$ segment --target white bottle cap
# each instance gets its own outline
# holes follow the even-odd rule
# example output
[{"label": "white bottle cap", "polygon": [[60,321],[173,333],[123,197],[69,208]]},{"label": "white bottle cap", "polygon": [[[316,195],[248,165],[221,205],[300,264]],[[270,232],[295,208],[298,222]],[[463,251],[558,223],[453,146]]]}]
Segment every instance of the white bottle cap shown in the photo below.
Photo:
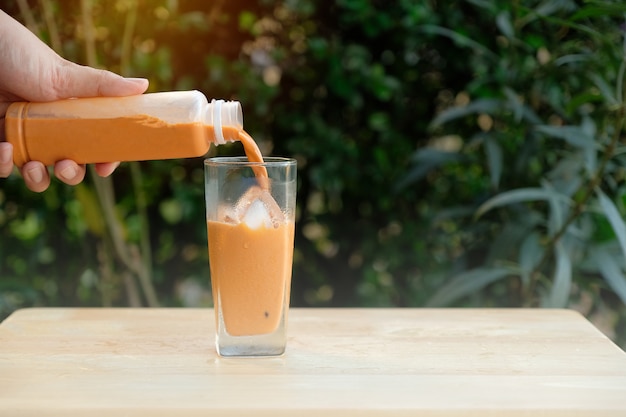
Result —
[{"label": "white bottle cap", "polygon": [[231,101],[217,100],[213,99],[209,104],[208,114],[209,118],[208,122],[212,124],[214,128],[216,143],[219,145],[224,144],[228,141],[234,141],[238,138],[226,137],[224,135],[223,127],[226,126],[235,128],[239,130],[243,128],[243,118],[242,109],[240,103],[236,101]]}]

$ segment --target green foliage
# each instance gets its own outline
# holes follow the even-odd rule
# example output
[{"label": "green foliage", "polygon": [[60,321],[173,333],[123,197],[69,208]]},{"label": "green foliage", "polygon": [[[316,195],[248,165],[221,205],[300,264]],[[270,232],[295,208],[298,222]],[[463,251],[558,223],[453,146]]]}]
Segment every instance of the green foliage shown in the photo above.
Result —
[{"label": "green foliage", "polygon": [[[236,2],[117,1],[113,7],[91,0],[98,65],[129,75],[149,77],[152,91],[199,89],[209,97],[241,100],[246,127],[266,154],[294,156],[299,160],[298,217],[292,294],[294,305],[501,306],[569,306],[581,310],[621,344],[626,343],[626,245],[623,129],[624,107],[624,6],[618,1],[527,1],[473,0],[442,2],[339,0],[321,6],[309,0],[261,1],[243,6]],[[44,195],[33,195],[16,176],[3,181],[0,197],[0,315],[25,305],[146,305],[147,295],[137,273],[116,253],[102,203],[102,191],[91,180],[76,188],[55,182]],[[114,217],[119,219],[130,257],[145,264],[162,305],[206,305],[210,303],[201,159],[124,164],[114,175]],[[78,2],[47,1],[52,7],[64,57],[87,64],[84,12]],[[37,6],[29,10],[39,24],[38,35],[48,41],[54,31]],[[235,143],[210,152],[239,155],[241,148]],[[6,12],[24,18],[16,6]]]},{"label": "green foliage", "polygon": [[[457,151],[463,157],[464,170],[472,170],[477,164],[492,178],[489,187],[461,202],[461,207],[477,215],[464,231],[475,250],[464,250],[456,260],[468,266],[434,294],[429,303],[435,305],[490,303],[554,307],[578,306],[591,317],[596,313],[608,316],[623,340],[625,304],[626,232],[623,201],[623,160],[620,148],[624,118],[624,6],[617,2],[589,2],[581,7],[572,2],[549,1],[532,7],[475,3],[488,17],[494,20],[499,31],[490,43],[461,42],[446,31],[437,31],[475,54],[468,58],[474,77],[460,90],[452,91],[458,102],[448,106],[433,119],[430,129],[433,135],[458,135],[463,142]],[[423,165],[415,165],[409,172],[408,179],[427,181],[435,175],[454,175],[447,165],[438,164],[425,170]],[[502,276],[503,267],[510,268],[509,276]],[[498,292],[504,297],[501,302],[494,295]]]}]

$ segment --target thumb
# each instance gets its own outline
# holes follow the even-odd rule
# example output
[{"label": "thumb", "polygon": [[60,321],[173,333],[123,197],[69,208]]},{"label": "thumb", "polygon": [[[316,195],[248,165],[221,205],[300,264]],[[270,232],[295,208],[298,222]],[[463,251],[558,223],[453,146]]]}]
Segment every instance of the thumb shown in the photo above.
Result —
[{"label": "thumb", "polygon": [[57,99],[105,96],[124,96],[141,94],[147,90],[149,80],[141,78],[125,78],[112,72],[108,71],[80,65],[65,60],[58,66],[52,79],[54,91]]}]

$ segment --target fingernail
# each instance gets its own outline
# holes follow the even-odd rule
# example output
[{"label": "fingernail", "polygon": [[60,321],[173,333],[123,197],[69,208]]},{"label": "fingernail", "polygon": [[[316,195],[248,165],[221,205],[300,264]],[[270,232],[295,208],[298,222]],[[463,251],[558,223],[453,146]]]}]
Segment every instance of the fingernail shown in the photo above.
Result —
[{"label": "fingernail", "polygon": [[144,85],[148,83],[149,82],[148,79],[144,78],[136,78],[130,77],[124,79],[135,84]]},{"label": "fingernail", "polygon": [[41,169],[42,168],[32,168],[28,170],[27,170],[25,174],[31,182],[36,184],[40,183],[43,179],[43,173]]},{"label": "fingernail", "polygon": [[74,179],[77,174],[77,170],[74,166],[70,165],[65,168],[61,171],[59,172],[59,176],[66,180],[70,180]]}]

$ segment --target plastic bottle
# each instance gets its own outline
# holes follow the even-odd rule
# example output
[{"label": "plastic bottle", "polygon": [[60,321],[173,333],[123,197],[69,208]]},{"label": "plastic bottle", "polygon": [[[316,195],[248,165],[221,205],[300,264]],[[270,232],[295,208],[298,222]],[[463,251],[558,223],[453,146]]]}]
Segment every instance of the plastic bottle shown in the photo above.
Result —
[{"label": "plastic bottle", "polygon": [[21,102],[11,104],[6,112],[5,127],[7,141],[13,144],[14,163],[19,167],[32,159],[50,166],[61,159],[70,159],[82,164],[103,162],[132,161],[197,157],[207,154],[211,143],[220,144],[237,140],[243,128],[243,117],[240,103],[235,101],[212,100],[210,104],[200,91],[180,91],[174,92],[150,93],[136,96],[87,98],[71,99],[45,103]]}]

